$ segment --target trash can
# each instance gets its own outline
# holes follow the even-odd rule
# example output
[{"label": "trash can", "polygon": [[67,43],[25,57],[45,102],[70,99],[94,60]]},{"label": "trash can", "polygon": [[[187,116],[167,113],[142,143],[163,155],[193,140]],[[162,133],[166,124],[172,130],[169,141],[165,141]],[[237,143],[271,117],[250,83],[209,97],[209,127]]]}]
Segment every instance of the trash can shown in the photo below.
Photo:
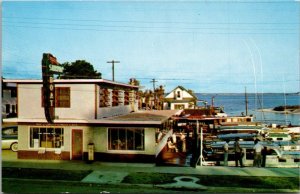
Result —
[{"label": "trash can", "polygon": [[89,143],[88,146],[88,162],[90,162],[94,161],[94,143]]}]

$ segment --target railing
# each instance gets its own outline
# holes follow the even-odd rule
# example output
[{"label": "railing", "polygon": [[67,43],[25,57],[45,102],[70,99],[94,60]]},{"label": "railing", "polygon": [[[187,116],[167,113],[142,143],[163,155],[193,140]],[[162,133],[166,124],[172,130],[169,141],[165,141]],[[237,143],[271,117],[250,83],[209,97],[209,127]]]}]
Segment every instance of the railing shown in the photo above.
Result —
[{"label": "railing", "polygon": [[168,138],[172,136],[173,132],[173,129],[172,129],[167,132],[169,133],[166,133],[163,137],[158,143],[157,147],[156,148],[156,158],[165,146],[167,143]]}]

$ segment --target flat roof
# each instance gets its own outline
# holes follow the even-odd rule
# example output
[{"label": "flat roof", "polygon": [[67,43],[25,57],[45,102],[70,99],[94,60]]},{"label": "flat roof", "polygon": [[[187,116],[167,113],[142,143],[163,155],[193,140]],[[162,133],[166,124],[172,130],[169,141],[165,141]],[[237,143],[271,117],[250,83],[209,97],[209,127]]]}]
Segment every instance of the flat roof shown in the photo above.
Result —
[{"label": "flat roof", "polygon": [[[63,125],[64,124],[69,125],[67,124],[88,125],[95,125],[110,126],[127,125],[138,126],[142,127],[153,126],[157,127],[164,123],[167,120],[173,115],[177,113],[179,111],[162,110],[160,111],[144,111],[131,113],[126,115],[122,115],[113,117],[98,119],[87,120],[83,119],[58,119],[54,120],[54,125],[59,124]],[[9,123],[28,124],[32,124],[41,125],[48,124],[46,119],[38,118],[34,119],[24,118],[10,118],[8,119],[3,119],[4,124],[5,123]]]},{"label": "flat roof", "polygon": [[[104,79],[54,79],[54,83],[59,83],[78,84],[98,84],[102,83],[106,84],[123,86],[137,88],[139,88],[139,86],[136,86],[124,83],[118,82],[113,81]],[[44,82],[40,79],[3,79],[3,82],[6,83],[27,84],[41,84]]]}]

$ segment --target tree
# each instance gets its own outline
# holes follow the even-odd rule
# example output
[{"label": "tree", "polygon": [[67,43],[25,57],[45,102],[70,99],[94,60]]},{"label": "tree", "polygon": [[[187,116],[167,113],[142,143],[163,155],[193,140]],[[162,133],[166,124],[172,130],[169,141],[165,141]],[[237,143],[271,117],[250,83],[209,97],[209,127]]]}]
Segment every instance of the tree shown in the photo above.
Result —
[{"label": "tree", "polygon": [[162,85],[160,85],[158,89],[157,87],[155,90],[155,95],[157,99],[156,98],[155,105],[156,109],[161,110],[163,110],[164,92],[164,89]]},{"label": "tree", "polygon": [[93,65],[88,62],[87,62],[84,60],[76,60],[76,61],[71,63],[71,64],[68,62],[63,63],[62,65],[64,68],[63,73],[58,77],[61,79],[100,79],[102,78],[102,74],[94,69]]},{"label": "tree", "polygon": [[136,86],[140,86],[140,81],[138,81],[138,80],[134,78],[130,78],[129,83],[130,84]]}]

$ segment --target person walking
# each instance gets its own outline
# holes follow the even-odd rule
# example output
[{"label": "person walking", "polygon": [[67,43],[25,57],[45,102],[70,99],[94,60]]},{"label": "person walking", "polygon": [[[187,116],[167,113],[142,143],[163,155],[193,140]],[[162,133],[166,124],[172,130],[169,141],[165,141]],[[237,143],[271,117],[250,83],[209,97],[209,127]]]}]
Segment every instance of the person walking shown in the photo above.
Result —
[{"label": "person walking", "polygon": [[253,166],[256,167],[261,167],[262,163],[262,150],[265,148],[259,143],[258,139],[255,139],[254,144],[255,144],[253,148],[254,150],[254,155]]},{"label": "person walking", "polygon": [[238,167],[238,162],[239,162],[241,167],[244,167],[242,159],[242,148],[240,146],[239,142],[239,138],[237,138],[239,137],[235,138],[234,146],[235,158],[235,166]]},{"label": "person walking", "polygon": [[223,144],[224,154],[224,166],[228,166],[228,158],[229,146],[228,142],[229,144],[229,142],[228,138],[225,142],[224,146]]}]

